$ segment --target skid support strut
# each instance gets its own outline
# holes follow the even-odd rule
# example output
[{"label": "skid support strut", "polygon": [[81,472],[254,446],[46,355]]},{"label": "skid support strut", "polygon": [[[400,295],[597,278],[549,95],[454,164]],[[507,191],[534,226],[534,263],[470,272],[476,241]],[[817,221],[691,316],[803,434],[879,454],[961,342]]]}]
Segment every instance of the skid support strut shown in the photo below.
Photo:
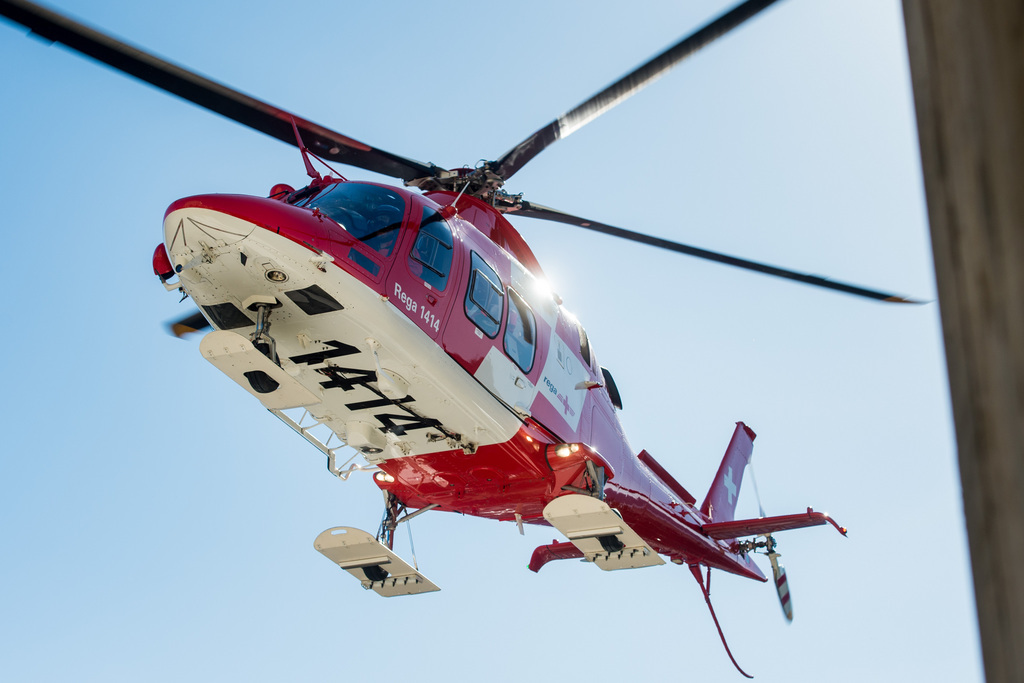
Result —
[{"label": "skid support strut", "polygon": [[279,365],[279,358],[276,351],[276,342],[269,334],[270,322],[269,318],[271,309],[274,305],[270,303],[260,302],[249,307],[255,309],[257,317],[255,330],[250,336],[250,340],[256,348],[273,362]]},{"label": "skid support strut", "polygon": [[393,550],[394,538],[394,533],[400,520],[399,518],[404,514],[406,507],[395,495],[388,491],[383,491],[385,503],[385,509],[377,535],[377,540],[384,545]]}]

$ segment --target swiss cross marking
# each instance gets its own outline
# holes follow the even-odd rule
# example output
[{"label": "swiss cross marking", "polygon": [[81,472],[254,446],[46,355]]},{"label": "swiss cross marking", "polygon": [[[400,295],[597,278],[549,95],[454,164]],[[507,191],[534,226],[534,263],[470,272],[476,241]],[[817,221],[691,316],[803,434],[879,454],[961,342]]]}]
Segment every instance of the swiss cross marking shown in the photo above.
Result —
[{"label": "swiss cross marking", "polygon": [[729,466],[725,475],[724,485],[728,492],[728,498],[729,504],[733,504],[737,495],[738,490],[733,478],[733,471],[731,466]]},{"label": "swiss cross marking", "polygon": [[575,416],[575,411],[570,406],[567,397],[559,394],[557,398],[563,404],[566,414],[571,416]]}]

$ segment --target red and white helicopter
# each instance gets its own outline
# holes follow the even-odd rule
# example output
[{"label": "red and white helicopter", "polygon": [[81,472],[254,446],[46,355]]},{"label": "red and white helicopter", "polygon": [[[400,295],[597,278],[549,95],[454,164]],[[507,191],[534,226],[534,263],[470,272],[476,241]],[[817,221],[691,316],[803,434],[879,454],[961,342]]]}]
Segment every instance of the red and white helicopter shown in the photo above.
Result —
[{"label": "red and white helicopter", "polygon": [[[541,129],[499,158],[475,167],[450,170],[387,153],[217,84],[29,2],[0,0],[0,13],[40,34],[223,115],[299,147],[311,181],[300,190],[278,184],[267,197],[210,194],[183,198],[166,209],[163,241],[154,252],[153,268],[168,290],[187,294],[201,311],[175,324],[176,333],[212,327],[200,343],[201,354],[326,456],[331,473],[342,478],[367,470],[385,495],[384,519],[376,535],[345,526],[320,533],[314,546],[367,588],[388,597],[437,590],[437,586],[392,550],[396,526],[427,510],[456,512],[503,521],[554,526],[567,540],[536,548],[529,567],[536,571],[552,560],[581,558],[607,571],[670,563],[688,566],[708,602],[711,567],[765,582],[751,555],[767,553],[786,617],[793,616],[774,532],[828,523],[846,532],[820,511],[740,520],[733,518],[745,466],[750,462],[755,432],[739,422],[710,489],[700,504],[651,454],[631,448],[615,414],[621,403],[612,375],[598,364],[584,327],[546,286],[541,265],[504,214],[553,220],[764,273],[873,299],[906,302],[896,296],[678,244],[562,213],[504,191],[504,184],[538,153],[630,96],[683,59],[775,1],[748,0]],[[336,173],[321,174],[315,160],[349,165],[398,178],[406,187],[347,181]],[[341,462],[345,446],[357,454]]]}]

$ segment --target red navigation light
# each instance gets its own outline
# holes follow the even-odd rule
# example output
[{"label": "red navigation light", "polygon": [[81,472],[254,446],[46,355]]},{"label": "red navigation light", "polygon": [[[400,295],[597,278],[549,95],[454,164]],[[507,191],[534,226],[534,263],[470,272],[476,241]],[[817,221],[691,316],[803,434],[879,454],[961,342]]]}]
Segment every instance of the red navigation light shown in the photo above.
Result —
[{"label": "red navigation light", "polygon": [[269,198],[273,199],[282,200],[286,196],[294,192],[294,188],[287,184],[279,183],[273,186],[270,191]]},{"label": "red navigation light", "polygon": [[174,269],[171,263],[164,244],[160,242],[154,252],[152,262],[154,272],[164,283],[174,275]]}]

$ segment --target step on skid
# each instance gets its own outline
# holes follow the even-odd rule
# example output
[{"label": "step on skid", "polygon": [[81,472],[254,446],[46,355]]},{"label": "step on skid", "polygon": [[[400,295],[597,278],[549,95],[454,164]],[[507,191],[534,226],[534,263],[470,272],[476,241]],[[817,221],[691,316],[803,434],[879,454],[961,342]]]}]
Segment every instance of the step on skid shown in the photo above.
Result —
[{"label": "step on skid", "polygon": [[604,502],[596,498],[578,494],[570,494],[555,499],[546,505],[543,512],[545,520],[557,529],[584,554],[584,558],[606,571],[660,565],[665,564],[664,560]]},{"label": "step on skid", "polygon": [[438,587],[370,534],[359,529],[347,527],[334,527],[319,534],[313,543],[316,550],[360,581],[364,589],[373,590],[381,596],[389,597],[439,591]]}]

